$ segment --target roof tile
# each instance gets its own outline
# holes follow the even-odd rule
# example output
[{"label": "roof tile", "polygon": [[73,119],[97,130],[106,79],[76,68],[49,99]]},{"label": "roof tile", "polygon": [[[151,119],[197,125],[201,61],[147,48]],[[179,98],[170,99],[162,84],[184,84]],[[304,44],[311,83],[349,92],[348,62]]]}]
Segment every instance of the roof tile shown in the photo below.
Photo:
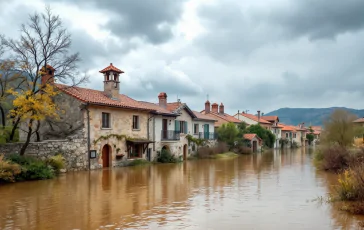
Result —
[{"label": "roof tile", "polygon": [[66,85],[60,84],[55,84],[55,87],[67,94],[80,100],[87,103],[116,107],[127,108],[131,109],[154,110],[149,108],[135,100],[125,95],[121,94],[119,94],[119,100],[114,100],[106,96],[103,91],[100,91],[86,88],[76,87],[71,87]]}]

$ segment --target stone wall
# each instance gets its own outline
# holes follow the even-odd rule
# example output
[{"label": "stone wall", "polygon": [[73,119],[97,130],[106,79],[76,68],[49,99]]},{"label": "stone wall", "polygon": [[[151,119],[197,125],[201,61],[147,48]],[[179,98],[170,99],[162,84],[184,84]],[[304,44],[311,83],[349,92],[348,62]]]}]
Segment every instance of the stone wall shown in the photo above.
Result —
[{"label": "stone wall", "polygon": [[[66,162],[66,167],[68,171],[73,171],[88,170],[87,139],[73,139],[71,140],[49,140],[41,142],[31,142],[28,147],[25,154],[31,156],[44,160],[50,157],[55,155],[60,154],[65,158]],[[11,154],[19,154],[22,144],[23,143],[10,143],[6,144],[0,145],[0,153]],[[91,167],[94,169],[99,167],[98,163],[96,159],[91,159]]]},{"label": "stone wall", "polygon": [[[54,99],[57,106],[59,110],[59,119],[47,118],[40,123],[40,127],[39,131],[40,141],[47,140],[63,140],[67,138],[77,138],[75,139],[85,138],[86,129],[84,120],[86,116],[85,111],[81,109],[81,102],[75,98],[68,95],[64,93],[59,93]],[[19,137],[20,141],[26,141],[27,132],[21,130],[27,130],[28,123],[24,122],[20,125]],[[31,138],[32,142],[36,140],[36,134],[34,133]],[[35,123],[33,126],[33,131],[37,128]]]}]

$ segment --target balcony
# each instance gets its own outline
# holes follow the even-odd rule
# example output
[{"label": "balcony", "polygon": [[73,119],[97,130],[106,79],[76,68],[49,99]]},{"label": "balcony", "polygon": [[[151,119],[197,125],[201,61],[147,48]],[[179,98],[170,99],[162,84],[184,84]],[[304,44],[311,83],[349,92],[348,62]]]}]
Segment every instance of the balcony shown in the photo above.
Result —
[{"label": "balcony", "polygon": [[212,140],[218,139],[217,138],[217,133],[205,132],[200,132],[194,136],[198,136],[199,139]]},{"label": "balcony", "polygon": [[172,130],[162,130],[161,133],[161,140],[164,141],[176,141],[180,140],[180,132]]}]

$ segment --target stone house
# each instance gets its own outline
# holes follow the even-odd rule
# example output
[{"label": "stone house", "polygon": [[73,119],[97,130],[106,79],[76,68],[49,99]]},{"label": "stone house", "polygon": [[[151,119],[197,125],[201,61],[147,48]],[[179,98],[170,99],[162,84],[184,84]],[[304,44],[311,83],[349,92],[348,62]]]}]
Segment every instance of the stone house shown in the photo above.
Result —
[{"label": "stone house", "polygon": [[300,130],[298,130],[298,128],[294,126],[286,125],[281,123],[280,126],[282,127],[281,132],[282,130],[282,139],[284,140],[288,140],[288,144],[284,145],[284,147],[290,147],[295,143],[297,147],[303,146],[301,140],[302,134]]},{"label": "stone house", "polygon": [[260,111],[257,111],[258,115],[257,116],[250,114],[244,112],[235,114],[234,117],[239,120],[246,123],[248,125],[254,125],[259,124],[263,127],[269,130],[271,130],[272,129],[273,123],[264,119],[260,116]]},{"label": "stone house", "polygon": [[185,103],[177,102],[167,103],[167,95],[165,92],[161,92],[158,96],[158,103],[145,102],[140,101],[140,103],[149,108],[154,110],[152,113],[149,131],[151,139],[153,142],[153,151],[152,155],[155,156],[164,149],[169,150],[172,154],[185,160],[193,151],[188,144],[188,140],[186,137],[188,134],[200,139],[205,139],[209,141],[214,141],[215,137],[214,132],[209,132],[212,131],[214,126],[215,120],[211,118],[190,109]]},{"label": "stone house", "polygon": [[236,126],[241,123],[241,121],[230,115],[224,112],[224,106],[222,102],[220,105],[220,107],[217,103],[213,103],[212,106],[209,101],[206,101],[205,104],[205,109],[200,112],[202,114],[212,119],[216,120],[214,127],[215,132],[221,125],[229,123],[234,123]]},{"label": "stone house", "polygon": [[[43,123],[39,131],[41,140],[70,139],[76,139],[86,140],[88,147],[86,152],[76,153],[83,155],[88,162],[82,162],[84,165],[88,163],[90,169],[120,165],[124,165],[126,160],[141,159],[151,159],[152,150],[151,145],[153,142],[150,138],[148,130],[150,127],[150,117],[154,110],[125,95],[119,93],[120,87],[119,75],[125,73],[111,64],[99,72],[104,76],[104,91],[78,87],[72,87],[65,85],[56,83],[52,81],[54,72],[50,71],[47,75],[42,76],[42,82],[46,82],[55,86],[61,92],[56,96],[55,101],[63,111],[60,120],[53,120],[49,119]],[[92,153],[96,153],[95,158],[91,159],[88,156]],[[24,133],[19,136],[24,137]]]},{"label": "stone house", "polygon": [[248,147],[250,147],[253,153],[254,152],[260,152],[262,148],[263,144],[263,143],[262,139],[256,134],[251,133],[247,134],[244,134],[243,138],[248,141],[249,141],[249,143]]}]

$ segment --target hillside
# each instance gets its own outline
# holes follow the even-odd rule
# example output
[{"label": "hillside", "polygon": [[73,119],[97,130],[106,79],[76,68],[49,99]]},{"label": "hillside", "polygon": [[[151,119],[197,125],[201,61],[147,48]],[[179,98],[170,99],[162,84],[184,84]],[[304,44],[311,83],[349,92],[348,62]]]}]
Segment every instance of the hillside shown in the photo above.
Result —
[{"label": "hillside", "polygon": [[353,109],[342,107],[333,107],[329,108],[281,108],[277,110],[264,114],[264,116],[273,115],[279,116],[280,122],[293,125],[296,125],[302,122],[305,122],[305,125],[322,125],[324,119],[328,117],[332,112],[334,110],[339,108],[347,110],[352,113],[357,115],[359,117],[364,117],[364,109],[360,110]]}]

